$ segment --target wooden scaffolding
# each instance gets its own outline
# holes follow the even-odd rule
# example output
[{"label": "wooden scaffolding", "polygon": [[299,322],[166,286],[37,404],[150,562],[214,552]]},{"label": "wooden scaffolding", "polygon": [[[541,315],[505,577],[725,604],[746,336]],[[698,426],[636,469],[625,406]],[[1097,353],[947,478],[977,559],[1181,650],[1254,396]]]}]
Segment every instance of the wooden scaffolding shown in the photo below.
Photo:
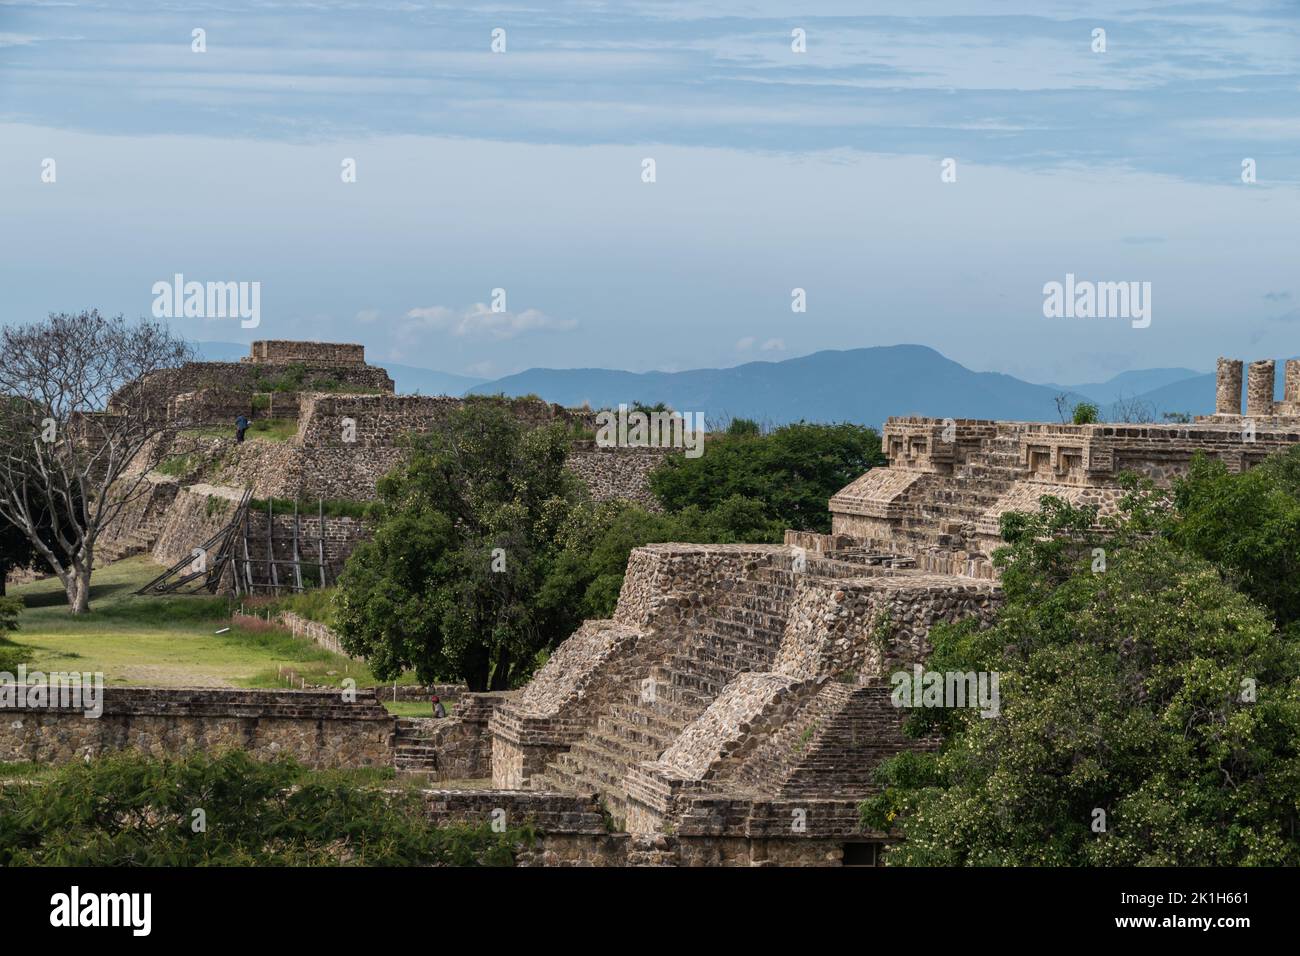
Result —
[{"label": "wooden scaffolding", "polygon": [[[327,526],[323,500],[318,501],[316,534],[305,534],[302,528],[299,503],[294,501],[292,522],[287,533],[277,534],[273,501],[267,501],[265,534],[254,538],[250,528],[252,488],[244,490],[232,520],[219,531],[193,549],[191,555],[180,560],[135,593],[140,594],[180,594],[217,593],[225,585],[237,596],[254,595],[262,591],[277,594],[283,591],[298,592],[327,586],[330,573],[326,555]],[[257,555],[249,542],[265,548],[265,556]]]}]

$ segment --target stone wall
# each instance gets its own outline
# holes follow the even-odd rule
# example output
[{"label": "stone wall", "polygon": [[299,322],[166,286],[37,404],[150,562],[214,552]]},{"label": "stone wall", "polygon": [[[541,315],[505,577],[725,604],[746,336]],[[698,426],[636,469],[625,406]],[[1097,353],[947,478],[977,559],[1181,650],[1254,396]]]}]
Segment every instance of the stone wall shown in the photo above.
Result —
[{"label": "stone wall", "polygon": [[[424,790],[422,797],[429,818],[437,824],[531,826],[538,832],[534,844],[518,846],[516,860],[518,866],[655,867],[780,866],[841,866],[846,844],[864,842],[864,837],[841,822],[839,833],[829,837],[792,837],[777,826],[790,818],[784,805],[761,805],[760,816],[754,818],[755,826],[777,832],[760,838],[730,837],[711,832],[709,811],[701,809],[686,825],[686,831],[675,835],[610,832],[602,806],[592,795],[498,790]],[[806,810],[814,820],[847,820],[856,816],[856,808],[834,803],[809,801]],[[752,809],[746,804],[741,814]],[[871,846],[880,846],[878,837]]]},{"label": "stone wall", "polygon": [[471,780],[486,779],[492,776],[493,743],[488,728],[491,715],[512,696],[511,692],[465,693],[460,695],[453,717],[405,719],[407,725],[419,723],[419,731],[407,731],[410,735],[435,752],[431,773],[441,780]]},{"label": "stone wall", "polygon": [[[193,551],[224,528],[233,520],[242,493],[233,488],[204,484],[196,484],[178,491],[152,551],[153,559],[164,566],[193,555]],[[335,581],[353,550],[372,535],[363,520],[350,517],[333,517],[303,512],[297,519],[300,561],[307,579],[316,579],[320,550],[317,544],[323,519],[325,529],[324,552],[327,585]],[[248,555],[252,562],[250,569],[255,585],[270,583],[269,567],[265,564],[268,554],[267,530],[268,516],[264,510],[250,510],[247,520]],[[294,516],[277,511],[272,518],[272,552],[278,561],[292,560]],[[279,583],[288,584],[293,569],[284,565],[276,567]],[[243,562],[243,537],[237,540],[234,555],[236,562]],[[216,557],[215,545],[208,558]],[[236,564],[243,575],[244,564]]]},{"label": "stone wall", "polygon": [[179,490],[169,511],[167,521],[161,531],[152,552],[154,560],[163,565],[171,565],[192,554],[194,549],[216,534],[232,520],[238,505],[239,493],[232,489],[206,484],[196,484]]},{"label": "stone wall", "polygon": [[309,619],[290,611],[281,611],[277,618],[278,622],[295,636],[307,638],[323,648],[337,654],[354,659],[344,651],[338,634],[324,624]]},{"label": "stone wall", "polygon": [[634,502],[647,510],[661,511],[658,502],[650,488],[649,475],[675,450],[667,448],[620,447],[600,448],[593,442],[574,442],[565,465],[578,475],[596,501],[626,500]]},{"label": "stone wall", "polygon": [[828,581],[809,578],[796,595],[773,671],[804,681],[823,675],[864,674],[873,678],[925,660],[931,651],[927,635],[936,623],[973,619],[990,622],[1000,601],[1000,594],[990,582],[924,574],[907,574],[858,580]]},{"label": "stone wall", "polygon": [[285,340],[259,340],[251,343],[249,356],[245,361],[257,364],[278,364],[282,365],[301,364],[311,367],[338,368],[365,365],[364,346],[359,344],[328,343]]},{"label": "stone wall", "polygon": [[237,388],[211,387],[177,394],[171,398],[168,407],[168,421],[191,428],[202,426],[226,426],[233,438],[237,418],[243,416],[251,421],[269,419],[296,421],[300,417],[301,393],[290,391],[253,392]]},{"label": "stone wall", "polygon": [[354,703],[347,703],[338,691],[255,691],[110,687],[104,689],[103,712],[99,718],[87,718],[80,709],[18,709],[7,711],[0,723],[0,760],[58,763],[129,749],[155,756],[177,755],[197,751],[214,752],[230,748],[243,749],[260,760],[286,754],[311,767],[377,767],[393,765],[393,719],[373,695],[359,694]]},{"label": "stone wall", "polygon": [[225,424],[233,430],[236,419],[241,415],[249,419],[253,418],[253,393],[245,390],[221,387],[211,387],[174,395],[168,404],[168,421],[183,424],[188,427]]},{"label": "stone wall", "polygon": [[883,551],[910,557],[926,570],[991,578],[991,551],[1000,544],[1000,517],[1009,510],[1036,510],[1043,495],[1053,495],[1080,506],[1097,505],[1103,515],[1113,512],[1122,493],[1117,480],[1122,473],[1131,472],[1165,485],[1186,472],[1199,452],[1223,460],[1231,471],[1241,471],[1300,441],[1300,420],[1271,417],[1240,418],[1219,414],[1190,425],[1102,424],[1085,425],[892,417],[885,426],[884,444],[889,457],[889,467],[870,470],[831,498],[833,544],[823,538],[823,550],[843,550],[846,537],[858,551]]},{"label": "stone wall", "polygon": [[116,487],[113,492],[121,507],[116,516],[105,528],[99,537],[96,548],[97,562],[104,564],[131,555],[150,551],[167,521],[181,486],[176,479],[154,473],[148,473],[133,491],[126,492],[127,483]]},{"label": "stone wall", "polygon": [[494,786],[600,793],[614,821],[637,837],[672,836],[671,847],[656,850],[678,863],[768,862],[786,853],[793,862],[838,863],[845,844],[886,840],[889,835],[863,831],[855,805],[872,790],[871,772],[882,759],[916,743],[902,735],[903,714],[892,706],[886,674],[929,653],[928,630],[941,621],[989,620],[1000,598],[994,583],[829,557],[825,551],[780,546],[660,544],[633,550],[613,621],[588,623],[560,648],[516,701],[505,703],[492,718]]},{"label": "stone wall", "polygon": [[[151,408],[156,406],[159,415],[164,417],[173,398],[177,395],[210,389],[234,390],[250,394],[271,391],[299,377],[303,364],[275,364],[244,362],[190,362],[176,368],[153,373],[144,383],[130,383],[109,400],[108,409],[112,413],[123,408],[123,395],[127,390],[145,388]],[[313,382],[329,383],[332,388],[352,388],[366,392],[393,393],[394,383],[383,368],[365,365],[345,365],[341,366],[313,366],[300,376],[304,387],[310,391]]]}]

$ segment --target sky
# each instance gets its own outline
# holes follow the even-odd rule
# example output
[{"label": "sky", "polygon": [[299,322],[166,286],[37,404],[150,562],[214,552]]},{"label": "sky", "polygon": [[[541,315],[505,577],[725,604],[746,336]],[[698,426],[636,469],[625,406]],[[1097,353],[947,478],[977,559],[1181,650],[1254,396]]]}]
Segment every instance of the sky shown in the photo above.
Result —
[{"label": "sky", "polygon": [[[0,0],[0,323],[86,309],[151,316],[158,281],[259,282],[260,325],[246,330],[236,317],[166,317],[186,337],[212,341],[294,338],[365,343],[368,357],[489,379],[537,366],[677,370],[779,360],[822,350],[917,342],[971,367],[1062,385],[1101,379],[1127,369],[1172,366],[1209,370],[1220,353],[1250,359],[1300,354],[1300,0],[1102,3],[881,0],[870,2],[385,3],[381,2],[157,3]],[[1150,283],[1151,321],[1044,316],[1044,286],[1070,275],[1089,281]],[[791,308],[801,288],[807,311]]]}]

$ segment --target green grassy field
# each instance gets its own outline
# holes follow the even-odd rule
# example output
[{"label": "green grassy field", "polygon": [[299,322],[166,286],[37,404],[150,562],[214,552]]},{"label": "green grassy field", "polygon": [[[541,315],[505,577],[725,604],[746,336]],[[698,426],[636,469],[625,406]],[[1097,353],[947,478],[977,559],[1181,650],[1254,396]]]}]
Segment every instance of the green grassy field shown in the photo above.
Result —
[{"label": "green grassy field", "polygon": [[[428,700],[385,700],[381,692],[378,696],[389,712],[396,716],[411,717],[432,717],[432,703]],[[454,711],[454,703],[443,701],[448,717],[452,716]]]},{"label": "green grassy field", "polygon": [[[256,419],[251,421],[249,429],[245,436],[246,440],[259,439],[274,442],[285,442],[297,436],[298,422],[293,419]],[[214,425],[182,430],[179,435],[187,437],[235,438],[233,419],[229,425]]]},{"label": "green grassy field", "polygon": [[[233,626],[230,620],[231,607],[227,599],[207,596],[139,597],[131,593],[163,570],[146,556],[130,558],[96,570],[92,579],[91,613],[77,618],[68,614],[62,589],[56,578],[10,588],[10,596],[21,597],[26,607],[6,657],[31,669],[103,672],[109,685],[249,687],[268,688],[307,685],[341,686],[344,679],[353,678],[361,688],[380,684],[368,668],[275,627],[253,622]],[[414,675],[404,675],[399,684],[415,683]]]}]

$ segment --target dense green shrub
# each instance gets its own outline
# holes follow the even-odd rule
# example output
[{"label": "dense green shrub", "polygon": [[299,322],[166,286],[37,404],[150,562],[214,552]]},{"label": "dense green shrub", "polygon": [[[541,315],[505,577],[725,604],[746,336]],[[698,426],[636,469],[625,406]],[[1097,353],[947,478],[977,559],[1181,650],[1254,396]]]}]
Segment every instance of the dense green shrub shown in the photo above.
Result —
[{"label": "dense green shrub", "polygon": [[693,506],[706,512],[736,498],[757,502],[766,521],[791,529],[826,532],[830,530],[829,498],[871,468],[884,463],[879,436],[874,430],[853,424],[826,425],[801,423],[784,426],[764,435],[752,423],[736,425],[735,430],[709,436],[699,457],[671,456],[650,476],[651,489],[666,510],[675,512]]},{"label": "dense green shrub", "polygon": [[1085,401],[1079,403],[1074,406],[1072,417],[1073,424],[1078,425],[1097,423],[1099,421],[1100,413],[1099,407],[1094,403]]},{"label": "dense green shrub", "polygon": [[465,680],[471,690],[506,689],[527,678],[539,654],[569,635],[573,609],[558,610],[537,600],[561,546],[559,533],[585,499],[577,478],[564,466],[570,440],[564,424],[529,429],[500,401],[474,401],[454,411],[438,429],[411,438],[408,461],[380,481],[374,538],[357,547],[340,578],[336,618],[345,650],[364,657],[376,675],[385,681],[413,669],[422,681]]},{"label": "dense green shrub", "polygon": [[49,777],[0,787],[0,866],[338,866],[512,865],[516,846],[533,841],[533,831],[526,826],[495,834],[486,821],[480,828],[434,826],[426,819],[418,793],[388,792],[356,785],[345,773],[312,772],[287,759],[261,764],[239,750],[215,756],[199,754],[182,759],[155,760],[130,751],[62,768]]},{"label": "dense green shrub", "polygon": [[[909,722],[912,733],[946,733],[939,753],[909,753],[884,762],[876,774],[885,790],[862,806],[866,826],[899,831],[905,840],[889,850],[888,861],[908,865],[1297,865],[1300,861],[1300,655],[1261,607],[1231,588],[1217,568],[1154,530],[1161,520],[1141,493],[1132,496],[1119,519],[1096,531],[1093,512],[1047,498],[1042,514],[1010,516],[1003,521],[1008,547],[999,553],[1006,599],[993,627],[981,631],[970,623],[934,628],[928,671],[993,672],[1000,676],[1000,715],[987,720],[971,709],[919,710]],[[1104,811],[1104,831],[1094,828]]]}]

